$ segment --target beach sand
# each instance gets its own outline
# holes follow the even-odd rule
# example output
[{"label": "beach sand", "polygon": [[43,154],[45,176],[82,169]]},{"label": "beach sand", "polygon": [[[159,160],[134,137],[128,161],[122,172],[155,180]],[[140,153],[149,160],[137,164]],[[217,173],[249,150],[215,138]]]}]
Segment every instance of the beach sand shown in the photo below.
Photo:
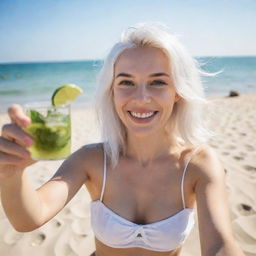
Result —
[{"label": "beach sand", "polygon": [[[226,183],[229,201],[229,207],[233,231],[236,239],[247,256],[256,256],[256,147],[255,143],[256,135],[256,94],[250,94],[237,97],[227,98],[213,98],[209,110],[213,115],[209,124],[216,133],[215,139],[211,139],[210,144],[217,152],[226,171]],[[89,256],[95,249],[93,233],[90,226],[90,217],[89,208],[90,196],[84,187],[77,194],[59,214],[41,228],[32,232],[24,233],[16,232],[9,223],[0,205],[0,256],[23,256],[32,255],[43,256],[47,255],[52,256],[73,256],[77,255],[85,256]],[[84,110],[73,110],[72,115],[73,151],[86,144],[100,141],[100,136],[98,128],[95,121],[95,114],[93,109],[86,109]],[[63,161],[41,161],[30,167],[26,171],[35,188],[40,186],[52,176]],[[182,251],[182,256],[200,256],[200,247],[198,227],[197,223],[191,234],[186,242]],[[0,126],[8,121],[7,115],[1,113],[0,118]]]}]

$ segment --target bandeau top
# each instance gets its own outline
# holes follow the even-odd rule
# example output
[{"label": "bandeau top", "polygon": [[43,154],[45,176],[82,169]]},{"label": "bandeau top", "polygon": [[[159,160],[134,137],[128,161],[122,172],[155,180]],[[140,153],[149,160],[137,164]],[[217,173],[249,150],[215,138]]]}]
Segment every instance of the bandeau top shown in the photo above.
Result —
[{"label": "bandeau top", "polygon": [[100,199],[91,202],[91,225],[97,239],[106,245],[115,248],[125,248],[138,247],[154,251],[170,251],[178,248],[183,244],[193,228],[195,221],[195,209],[185,207],[183,186],[186,169],[190,161],[198,148],[196,148],[192,153],[185,165],[182,176],[181,185],[181,193],[183,205],[183,209],[175,214],[162,220],[148,224],[136,224],[122,217],[114,212],[103,203],[103,197],[105,189],[106,179],[106,154],[104,150],[104,158],[103,181],[102,189]]}]

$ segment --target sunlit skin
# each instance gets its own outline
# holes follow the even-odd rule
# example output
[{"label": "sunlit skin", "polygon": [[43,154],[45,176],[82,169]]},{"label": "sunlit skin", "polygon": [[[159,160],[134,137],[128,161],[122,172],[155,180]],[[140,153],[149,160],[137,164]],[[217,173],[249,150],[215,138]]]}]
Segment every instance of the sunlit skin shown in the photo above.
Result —
[{"label": "sunlit skin", "polygon": [[[165,129],[172,112],[174,105],[180,98],[176,92],[171,74],[171,69],[169,59],[160,49],[151,47],[137,47],[135,48],[127,49],[120,55],[115,64],[114,80],[113,85],[113,99],[115,106],[116,112],[126,128],[127,134],[127,154],[135,159],[143,165],[148,164],[155,158],[163,154],[168,154],[170,150],[170,146],[176,144],[175,138],[171,138],[171,133],[167,134]],[[143,123],[139,123],[133,120],[133,119],[128,111],[139,113],[157,112],[150,122]]]}]

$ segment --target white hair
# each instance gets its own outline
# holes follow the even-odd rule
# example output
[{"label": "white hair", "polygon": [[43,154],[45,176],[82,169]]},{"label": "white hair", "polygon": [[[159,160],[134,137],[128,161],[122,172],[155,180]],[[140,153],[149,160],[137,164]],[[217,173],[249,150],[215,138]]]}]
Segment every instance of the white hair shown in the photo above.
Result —
[{"label": "white hair", "polygon": [[96,107],[98,119],[101,129],[102,135],[102,139],[104,143],[104,149],[111,160],[113,168],[118,162],[120,152],[125,149],[126,137],[125,127],[119,118],[114,108],[112,87],[114,71],[114,65],[119,55],[126,49],[134,47],[154,47],[158,48],[164,52],[168,58],[171,64],[171,72],[175,88],[177,94],[181,97],[179,101],[175,103],[169,123],[169,129],[175,132],[178,138],[189,144],[195,145],[207,142],[213,134],[207,127],[204,121],[203,112],[204,107],[208,102],[205,97],[200,75],[214,75],[205,72],[200,69],[199,64],[187,51],[175,35],[171,34],[164,25],[143,23],[127,29],[122,33],[120,41],[115,44],[110,51],[104,62],[98,77],[98,89],[96,95]]}]

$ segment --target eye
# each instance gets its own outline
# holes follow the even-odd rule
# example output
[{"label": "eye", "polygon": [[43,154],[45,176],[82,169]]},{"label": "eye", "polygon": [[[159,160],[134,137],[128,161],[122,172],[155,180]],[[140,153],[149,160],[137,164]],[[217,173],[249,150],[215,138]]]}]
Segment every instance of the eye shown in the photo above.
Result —
[{"label": "eye", "polygon": [[161,80],[155,80],[151,82],[151,85],[167,85],[167,83]]},{"label": "eye", "polygon": [[135,84],[131,81],[127,80],[124,80],[120,82],[119,85],[124,85],[131,86]]}]

